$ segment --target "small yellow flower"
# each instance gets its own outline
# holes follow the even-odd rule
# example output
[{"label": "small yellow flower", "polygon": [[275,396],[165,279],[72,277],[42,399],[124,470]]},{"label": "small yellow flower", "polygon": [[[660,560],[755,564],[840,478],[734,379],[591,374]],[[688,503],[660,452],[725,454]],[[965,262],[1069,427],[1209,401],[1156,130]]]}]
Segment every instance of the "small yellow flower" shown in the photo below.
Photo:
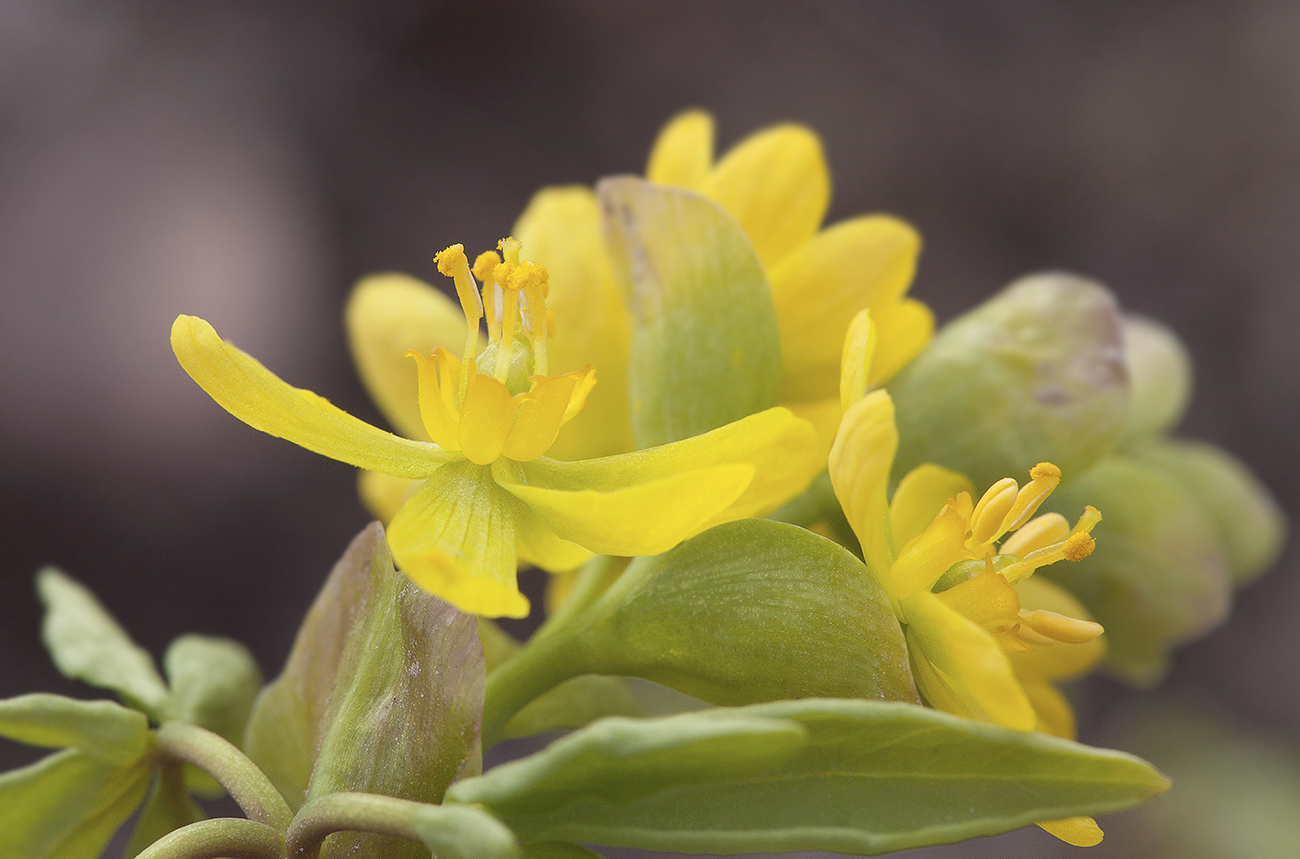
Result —
[{"label": "small yellow flower", "polygon": [[[953,714],[1021,730],[1037,730],[1073,738],[1073,714],[1052,681],[1086,672],[1102,657],[1101,626],[1087,619],[1077,601],[1049,582],[1029,578],[1038,568],[1064,560],[1076,561],[1090,555],[1094,544],[1090,533],[1101,516],[1090,506],[1073,527],[1058,514],[1033,515],[1059,482],[1060,470],[1046,462],[1034,467],[1024,487],[1009,477],[997,482],[973,503],[973,488],[964,476],[931,464],[909,471],[890,499],[886,492],[898,443],[892,398],[883,389],[867,393],[860,368],[863,345],[871,340],[870,324],[865,314],[853,323],[845,350],[844,416],[829,458],[830,480],[860,543],[866,565],[889,598],[904,632],[916,686],[930,706]],[[1048,831],[1074,844],[1097,843],[1101,832],[1090,818],[1042,823]]]},{"label": "small yellow flower", "polygon": [[[464,316],[461,358],[440,347],[431,356],[408,352],[418,367],[418,412],[426,441],[401,438],[362,422],[313,393],[289,386],[245,353],[223,341],[205,320],[180,315],[172,327],[172,346],[182,366],[218,404],[249,425],[379,476],[404,479],[385,483],[393,513],[387,534],[396,563],[420,586],[469,612],[487,616],[525,616],[530,606],[515,584],[519,559],[553,571],[571,569],[593,554],[656,555],[706,528],[767,509],[801,490],[816,464],[812,427],[783,408],[771,409],[697,437],[651,449],[596,460],[561,462],[545,456],[562,424],[579,412],[596,379],[590,367],[548,376],[548,276],[543,266],[521,260],[517,241],[501,242],[504,260],[492,253],[479,256],[472,272],[458,244],[438,254],[439,269],[454,280]],[[479,321],[487,315],[489,344],[479,352]],[[484,280],[481,294],[473,275]]]}]

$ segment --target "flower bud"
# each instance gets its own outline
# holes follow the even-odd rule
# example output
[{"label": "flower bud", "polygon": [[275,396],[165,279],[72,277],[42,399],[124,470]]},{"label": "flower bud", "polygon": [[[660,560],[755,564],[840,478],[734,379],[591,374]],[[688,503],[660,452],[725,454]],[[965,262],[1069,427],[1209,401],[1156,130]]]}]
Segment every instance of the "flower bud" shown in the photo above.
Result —
[{"label": "flower bud", "polygon": [[1123,319],[1125,359],[1129,371],[1131,390],[1127,422],[1123,439],[1128,443],[1172,430],[1184,414],[1192,392],[1192,367],[1190,355],[1173,331],[1159,322],[1141,317],[1126,315]]}]

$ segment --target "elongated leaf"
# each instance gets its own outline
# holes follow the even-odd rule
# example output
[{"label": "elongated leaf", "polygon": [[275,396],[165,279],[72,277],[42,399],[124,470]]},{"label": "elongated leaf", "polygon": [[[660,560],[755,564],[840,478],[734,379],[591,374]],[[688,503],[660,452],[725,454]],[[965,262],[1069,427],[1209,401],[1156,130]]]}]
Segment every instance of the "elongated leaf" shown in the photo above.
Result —
[{"label": "elongated leaf", "polygon": [[560,684],[535,700],[514,716],[506,726],[505,734],[507,738],[528,736],[551,730],[579,728],[606,716],[639,716],[644,714],[625,679],[620,677],[588,675],[573,678]]},{"label": "elongated leaf", "polygon": [[96,859],[113,833],[130,816],[143,797],[149,780],[150,766],[146,760],[123,766],[97,760],[80,751],[69,749],[49,756],[31,766],[0,775],[0,856],[28,859]]},{"label": "elongated leaf", "polygon": [[148,653],[135,644],[89,590],[56,569],[46,568],[37,574],[37,590],[47,609],[43,627],[43,639],[59,671],[68,677],[116,692],[130,705],[142,710],[159,722],[171,716],[169,692]]},{"label": "elongated leaf", "polygon": [[160,839],[175,830],[204,819],[206,815],[192,799],[186,785],[185,769],[175,761],[165,763],[156,770],[149,792],[126,847],[125,856],[131,859]]},{"label": "elongated leaf", "polygon": [[0,736],[32,745],[59,748],[74,748],[101,762],[120,765],[135,763],[145,754],[151,744],[148,721],[144,714],[109,701],[82,701],[51,694],[36,693],[0,701]]},{"label": "elongated leaf", "polygon": [[173,642],[164,656],[164,666],[172,690],[179,719],[212,731],[237,745],[241,743],[250,711],[262,685],[261,672],[248,650],[237,642],[228,639],[186,634]]},{"label": "elongated leaf", "polygon": [[456,805],[431,806],[422,811],[415,827],[425,845],[440,859],[518,859],[521,851],[512,833],[496,818],[482,810]]},{"label": "elongated leaf", "polygon": [[1166,790],[1169,782],[1142,760],[1124,754],[965,720],[908,704],[814,699],[705,711],[655,720],[605,719],[558,741],[541,752],[452,786],[449,801],[480,804],[506,822],[523,842],[570,841],[688,852],[829,850],[867,855],[1000,833],[1039,821],[1103,813],[1131,806]]},{"label": "elongated leaf", "polygon": [[1120,317],[1113,296],[1101,285],[1077,276],[1057,273],[1024,277],[979,307],[946,325],[922,353],[888,385],[896,405],[900,447],[894,465],[895,478],[926,462],[963,472],[979,487],[1007,476],[1019,477],[1040,461],[1049,461],[1061,468],[1067,481],[1081,473],[1112,449],[1127,424],[1129,388]]},{"label": "elongated leaf", "polygon": [[628,176],[601,181],[597,187],[613,258],[627,286],[633,325],[629,370],[629,397],[634,438],[641,449],[697,435],[776,405],[781,383],[781,355],[776,313],[764,267],[743,229],[717,205],[690,191],[653,185]]}]

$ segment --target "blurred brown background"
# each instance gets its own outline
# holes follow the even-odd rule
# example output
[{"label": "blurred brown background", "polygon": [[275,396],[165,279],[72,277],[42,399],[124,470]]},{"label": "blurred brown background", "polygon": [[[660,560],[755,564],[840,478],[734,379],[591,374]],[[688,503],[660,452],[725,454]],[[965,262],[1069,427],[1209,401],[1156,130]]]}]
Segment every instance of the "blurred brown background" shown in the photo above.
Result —
[{"label": "blurred brown background", "polygon": [[[658,126],[687,105],[714,111],[724,147],[755,128],[785,119],[805,122],[822,133],[835,180],[832,219],[883,209],[913,221],[927,241],[914,291],[946,320],[1021,274],[1045,268],[1072,269],[1107,282],[1128,308],[1164,319],[1188,342],[1197,361],[1197,397],[1182,432],[1227,446],[1260,472],[1295,518],[1300,502],[1293,438],[1300,415],[1300,289],[1300,5],[1283,2],[845,2],[402,2],[118,2],[114,0],[3,0],[0,4],[0,410],[0,697],[40,690],[87,694],[56,676],[41,648],[32,572],[50,562],[92,586],[140,642],[157,654],[186,630],[239,637],[273,675],[319,582],[366,517],[355,500],[352,470],[246,428],[217,408],[176,366],[167,329],[178,312],[197,313],[286,378],[364,417],[378,420],[349,364],[339,314],[351,284],[362,274],[391,268],[434,279],[433,253],[454,240],[482,249],[506,233],[535,188],[640,170]],[[1293,741],[1300,738],[1300,587],[1291,550],[1274,573],[1242,593],[1229,625],[1183,650],[1160,696]],[[1083,738],[1104,743],[1144,699],[1102,679],[1084,689]],[[1041,854],[1052,840],[1032,833],[934,852],[939,856]],[[30,750],[2,744],[0,766],[34,760]],[[1121,855],[1125,841],[1114,838],[1089,855]]]}]

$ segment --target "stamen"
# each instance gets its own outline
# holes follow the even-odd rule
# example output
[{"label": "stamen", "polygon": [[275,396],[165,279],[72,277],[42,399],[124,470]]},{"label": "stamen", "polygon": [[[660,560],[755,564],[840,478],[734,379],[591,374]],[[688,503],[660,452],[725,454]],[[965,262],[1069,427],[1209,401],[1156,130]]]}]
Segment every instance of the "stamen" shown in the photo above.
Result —
[{"label": "stamen", "polygon": [[492,280],[495,267],[501,263],[499,256],[493,251],[486,251],[477,256],[472,273],[483,283],[482,298],[491,342],[499,342],[501,333],[500,288]]},{"label": "stamen", "polygon": [[1004,524],[1004,532],[1017,529],[1030,519],[1045,499],[1052,493],[1059,483],[1061,476],[1060,469],[1051,463],[1044,462],[1038,464],[1030,470],[1031,481],[1020,490],[1015,503]]},{"label": "stamen", "polygon": [[1104,633],[1104,628],[1097,623],[1071,617],[1048,610],[1020,611],[1020,619],[1025,626],[1053,641],[1074,644],[1081,644],[1094,640]]},{"label": "stamen", "polygon": [[467,335],[462,358],[462,369],[459,390],[460,397],[463,402],[469,378],[474,372],[474,364],[479,332],[479,323],[483,315],[483,308],[477,286],[471,274],[462,244],[456,243],[436,254],[435,260],[438,270],[444,275],[452,278],[466,319]]},{"label": "stamen", "polygon": [[1002,524],[1017,498],[1017,482],[1011,478],[1004,478],[991,486],[976,505],[971,516],[971,536],[967,542],[967,547],[974,550],[994,540],[1004,532]]},{"label": "stamen", "polygon": [[498,381],[505,383],[507,379],[513,348],[515,329],[515,322],[518,315],[518,293],[513,290],[506,289],[501,296],[502,303],[501,310],[501,334],[498,343],[497,363],[494,374]]},{"label": "stamen", "polygon": [[1022,556],[1030,552],[1064,540],[1069,536],[1071,530],[1068,521],[1059,513],[1046,513],[1031,520],[1006,539],[999,548],[999,554]]}]

